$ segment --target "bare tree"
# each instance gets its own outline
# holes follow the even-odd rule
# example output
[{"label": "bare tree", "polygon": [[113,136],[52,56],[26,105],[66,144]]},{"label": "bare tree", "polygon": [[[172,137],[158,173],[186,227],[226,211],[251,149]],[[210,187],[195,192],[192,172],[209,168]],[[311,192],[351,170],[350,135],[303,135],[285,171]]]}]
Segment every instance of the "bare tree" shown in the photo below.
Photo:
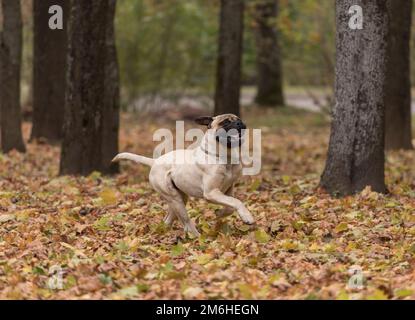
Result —
[{"label": "bare tree", "polygon": [[386,149],[412,149],[411,106],[411,91],[410,68],[410,49],[412,14],[412,0],[388,0],[387,5],[389,17],[390,29],[388,48],[387,79],[385,104],[386,108],[386,115],[385,120],[386,126],[385,137]]},{"label": "bare tree", "polygon": [[215,114],[232,113],[239,115],[240,109],[241,66],[243,39],[244,0],[221,0],[220,27],[216,85],[215,102]]},{"label": "bare tree", "polygon": [[[52,142],[60,141],[62,134],[66,82],[67,29],[67,19],[69,11],[69,4],[70,0],[34,0],[33,10],[34,18],[33,72],[33,124],[31,136],[32,139],[41,138],[45,138]],[[59,5],[63,10],[63,29],[49,29],[49,21],[50,17],[49,8],[53,5]]]},{"label": "bare tree", "polygon": [[261,106],[284,106],[281,54],[278,38],[278,33],[276,25],[276,21],[278,13],[278,0],[259,0],[256,4],[254,10],[255,29],[257,52],[257,86],[258,90],[256,98],[256,102]]},{"label": "bare tree", "polygon": [[20,78],[22,55],[22,23],[21,6],[20,1],[14,0],[1,0],[1,4],[3,16],[2,19],[3,23],[0,32],[0,85],[1,145],[2,151],[6,153],[14,149],[24,153],[25,147],[22,136],[21,121],[20,88]]},{"label": "bare tree", "polygon": [[[110,65],[115,65],[110,59],[115,57],[114,52],[109,52],[108,48],[112,46],[113,40],[109,41],[107,35],[111,33],[109,24],[113,23],[115,8],[115,1],[105,0],[86,1],[82,0],[72,0],[69,32],[68,75],[65,109],[64,128],[60,170],[60,174],[79,174],[86,175],[95,170],[110,174],[112,170],[110,161],[103,160],[113,148],[105,145],[114,143],[113,134],[118,133],[118,127],[113,121],[109,122],[111,116],[110,111],[118,112],[118,83],[114,85],[112,81],[118,81],[118,72],[111,73],[111,81],[109,76]],[[104,140],[111,136],[110,140]],[[113,130],[111,134],[107,132]],[[112,93],[107,92],[109,89]]]},{"label": "bare tree", "polygon": [[[329,192],[333,194],[345,195],[360,191],[367,186],[378,192],[386,192],[384,177],[384,117],[385,113],[384,96],[386,73],[388,30],[388,18],[385,0],[336,0],[337,47],[336,62],[336,79],[335,90],[336,104],[333,111],[333,117],[327,163],[320,184]],[[349,27],[350,16],[348,12],[350,7],[356,3],[364,7],[364,25],[362,30],[354,30]]]}]

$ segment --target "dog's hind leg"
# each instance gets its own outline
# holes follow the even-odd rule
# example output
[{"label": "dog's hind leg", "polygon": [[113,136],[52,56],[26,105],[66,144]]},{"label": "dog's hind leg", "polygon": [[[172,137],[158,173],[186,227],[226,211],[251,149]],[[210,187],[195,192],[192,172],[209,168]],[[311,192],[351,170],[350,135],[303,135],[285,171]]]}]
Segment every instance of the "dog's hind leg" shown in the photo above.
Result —
[{"label": "dog's hind leg", "polygon": [[176,218],[177,216],[184,226],[184,228],[185,232],[189,232],[193,234],[194,236],[199,237],[200,235],[194,223],[190,218],[187,213],[184,201],[180,201],[180,200],[176,198],[173,200],[169,201],[169,209],[176,214]]},{"label": "dog's hind leg", "polygon": [[169,207],[168,215],[165,219],[166,222],[174,222],[174,216],[180,220],[184,227],[185,232],[191,232],[194,236],[199,237],[200,235],[193,221],[189,217],[187,213],[186,208],[187,196],[180,191],[175,185],[170,176],[170,172],[168,172],[167,175],[166,183],[162,189],[160,189],[160,193],[168,205]]},{"label": "dog's hind leg", "polygon": [[168,226],[172,226],[172,225],[177,218],[176,213],[175,215],[174,211],[169,208],[168,211],[167,215],[165,216],[163,220],[166,225]]},{"label": "dog's hind leg", "polygon": [[[172,226],[172,225],[177,218],[177,216],[174,211],[174,210],[171,209],[169,205],[169,207],[168,212],[166,216],[165,216],[163,220],[166,225],[168,226]],[[186,205],[188,198],[185,196],[181,197],[183,198],[184,205]]]}]

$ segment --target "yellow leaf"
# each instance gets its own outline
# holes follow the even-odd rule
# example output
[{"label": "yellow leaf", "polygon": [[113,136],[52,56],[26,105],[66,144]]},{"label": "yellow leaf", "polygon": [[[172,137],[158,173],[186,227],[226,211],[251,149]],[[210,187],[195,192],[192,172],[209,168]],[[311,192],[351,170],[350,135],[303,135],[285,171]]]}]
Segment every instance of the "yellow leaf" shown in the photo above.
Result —
[{"label": "yellow leaf", "polygon": [[373,294],[370,295],[366,298],[369,300],[388,300],[388,298],[386,294],[381,290],[377,289],[378,290],[375,290]]},{"label": "yellow leaf", "polygon": [[117,198],[115,193],[113,190],[106,188],[108,189],[104,189],[100,194],[100,196],[104,205],[112,205],[117,203]]},{"label": "yellow leaf", "polygon": [[197,263],[201,265],[205,265],[206,264],[213,259],[213,256],[210,254],[201,254],[203,255],[199,255],[196,259]]},{"label": "yellow leaf", "polygon": [[285,176],[282,176],[283,183],[286,185],[288,185],[291,181],[291,177],[289,176],[283,175]]},{"label": "yellow leaf", "polygon": [[251,285],[243,283],[242,283],[238,285],[238,288],[241,294],[244,299],[252,299],[253,297],[253,289]]},{"label": "yellow leaf", "polygon": [[31,214],[35,212],[34,210],[30,209],[28,210],[23,210],[16,212],[16,219],[19,221],[27,221]]},{"label": "yellow leaf", "polygon": [[252,192],[253,191],[259,190],[257,189],[259,188],[261,184],[261,180],[260,179],[256,179],[252,184],[250,188]]},{"label": "yellow leaf", "polygon": [[345,222],[340,222],[342,223],[338,224],[334,230],[336,233],[340,233],[345,231],[348,230],[348,224]]},{"label": "yellow leaf", "polygon": [[309,248],[310,251],[318,251],[320,248],[320,246],[316,243],[315,242],[311,244]]},{"label": "yellow leaf", "polygon": [[237,226],[237,230],[238,229],[243,232],[245,232],[249,230],[250,228],[250,226],[243,224],[244,225]]},{"label": "yellow leaf", "polygon": [[291,251],[298,250],[298,243],[291,241],[285,241],[282,245],[283,249],[288,250],[286,251]]},{"label": "yellow leaf", "polygon": [[389,202],[384,206],[387,208],[394,208],[398,206],[399,205],[394,202]]},{"label": "yellow leaf", "polygon": [[348,294],[345,290],[341,290],[338,294],[336,298],[338,300],[349,300],[349,296]]},{"label": "yellow leaf", "polygon": [[255,238],[257,242],[262,243],[267,243],[270,239],[270,237],[264,230],[260,229],[256,231],[255,232]]},{"label": "yellow leaf", "polygon": [[292,223],[293,227],[297,230],[301,230],[302,229],[305,224],[306,226],[306,222],[302,220],[297,220],[299,221],[295,221]]},{"label": "yellow leaf", "polygon": [[171,255],[174,257],[180,256],[184,251],[184,249],[183,245],[179,242],[178,244],[172,247],[171,251]]},{"label": "yellow leaf", "polygon": [[395,292],[395,296],[402,298],[414,295],[415,293],[413,290],[407,289],[397,289]]}]

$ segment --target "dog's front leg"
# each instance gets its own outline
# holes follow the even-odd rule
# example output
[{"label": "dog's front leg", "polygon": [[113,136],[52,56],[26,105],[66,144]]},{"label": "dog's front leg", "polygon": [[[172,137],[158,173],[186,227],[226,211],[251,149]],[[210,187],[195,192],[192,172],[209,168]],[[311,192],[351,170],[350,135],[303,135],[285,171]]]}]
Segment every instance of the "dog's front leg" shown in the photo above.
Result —
[{"label": "dog's front leg", "polygon": [[[216,210],[215,213],[218,218],[224,218],[231,215],[235,210],[233,207],[228,206],[224,206],[224,208]],[[232,197],[233,197],[233,187],[232,185],[225,193],[225,195]]]},{"label": "dog's front leg", "polygon": [[204,196],[205,199],[214,203],[230,207],[237,211],[242,220],[247,224],[254,224],[255,221],[252,215],[241,201],[235,198],[223,194],[220,190],[216,188],[216,189],[205,191]]}]

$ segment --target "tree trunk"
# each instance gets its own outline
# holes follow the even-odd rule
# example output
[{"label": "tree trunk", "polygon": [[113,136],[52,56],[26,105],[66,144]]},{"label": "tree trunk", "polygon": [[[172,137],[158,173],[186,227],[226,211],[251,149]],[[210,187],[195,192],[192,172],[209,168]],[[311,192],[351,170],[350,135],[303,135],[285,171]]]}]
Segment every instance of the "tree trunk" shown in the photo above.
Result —
[{"label": "tree trunk", "polygon": [[255,21],[255,30],[257,49],[257,90],[256,103],[261,106],[284,106],[282,75],[281,52],[278,40],[278,34],[276,26],[276,21],[278,13],[278,0],[261,0],[255,7],[255,11],[254,15]]},{"label": "tree trunk", "polygon": [[[361,191],[367,186],[371,187],[373,191],[386,192],[386,188],[384,180],[384,117],[385,113],[384,94],[386,75],[388,24],[388,18],[385,0],[336,0],[336,21],[337,27],[336,52],[336,79],[335,90],[336,104],[333,111],[333,117],[327,163],[321,181],[321,186],[331,193],[339,195],[346,195]],[[356,4],[363,8],[364,18],[363,30],[353,30],[349,28],[349,20],[351,16],[348,12],[349,8]]]},{"label": "tree trunk", "polygon": [[386,122],[385,140],[386,148],[390,150],[405,149],[412,149],[411,106],[410,56],[410,48],[412,13],[412,0],[387,0],[390,27],[390,31],[388,47],[387,79],[385,104],[386,110],[385,122]]},{"label": "tree trunk", "polygon": [[120,95],[119,81],[120,83],[119,68],[115,38],[114,21],[115,17],[117,0],[109,0],[109,7],[107,19],[108,19],[106,40],[107,52],[105,70],[106,74],[105,79],[105,102],[103,114],[103,127],[102,162],[102,167],[105,168],[109,167],[107,173],[115,173],[119,172],[119,164],[110,162],[118,152],[119,148],[118,138],[119,130]]},{"label": "tree trunk", "polygon": [[0,86],[1,128],[1,147],[4,154],[14,149],[24,153],[25,147],[22,136],[21,119],[20,90],[20,77],[22,54],[22,21],[20,1],[14,0],[1,0],[3,19],[3,24],[0,33]]},{"label": "tree trunk", "polygon": [[[34,22],[33,67],[33,124],[31,136],[32,139],[41,138],[45,138],[52,142],[60,141],[62,134],[66,82],[67,29],[67,21],[69,10],[69,0],[34,0],[33,6]],[[49,20],[51,16],[48,11],[52,5],[58,5],[62,7],[63,11],[63,30],[53,30],[49,28]]]},{"label": "tree trunk", "polygon": [[240,110],[240,98],[241,76],[241,63],[243,40],[244,0],[221,0],[220,27],[216,85],[215,102],[215,114],[233,113],[239,116]]},{"label": "tree trunk", "polygon": [[109,104],[105,99],[109,97],[106,91],[106,65],[108,61],[106,36],[108,30],[109,0],[97,0],[93,1],[73,0],[71,4],[71,14],[68,38],[69,42],[67,91],[65,106],[64,133],[62,147],[60,170],[60,174],[76,174],[87,175],[94,171],[109,172],[110,163],[103,163],[104,130],[108,130],[108,126],[103,125],[106,112],[103,112]]}]

